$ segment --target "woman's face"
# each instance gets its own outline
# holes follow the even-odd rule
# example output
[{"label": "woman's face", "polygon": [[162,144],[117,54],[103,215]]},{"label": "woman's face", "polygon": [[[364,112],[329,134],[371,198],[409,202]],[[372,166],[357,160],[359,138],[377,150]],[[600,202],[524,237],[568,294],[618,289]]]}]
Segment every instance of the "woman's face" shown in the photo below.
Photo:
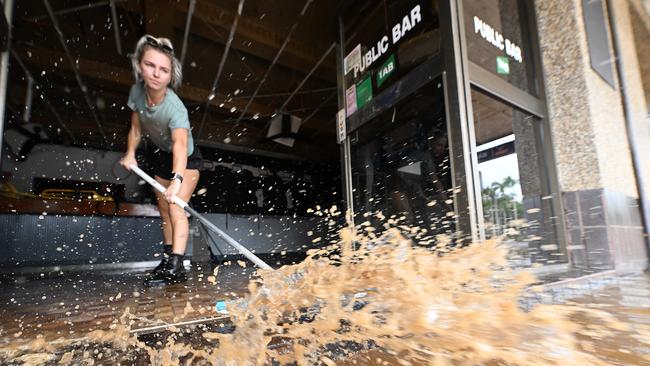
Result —
[{"label": "woman's face", "polygon": [[153,48],[147,48],[142,57],[140,63],[141,74],[145,84],[148,89],[157,91],[166,89],[171,81],[171,60],[169,56],[164,53]]}]

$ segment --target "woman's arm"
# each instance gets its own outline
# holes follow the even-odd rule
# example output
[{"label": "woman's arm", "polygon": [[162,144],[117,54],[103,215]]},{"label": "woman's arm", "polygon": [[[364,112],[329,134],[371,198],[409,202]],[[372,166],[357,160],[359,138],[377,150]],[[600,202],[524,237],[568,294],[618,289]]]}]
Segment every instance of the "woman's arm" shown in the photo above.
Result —
[{"label": "woman's arm", "polygon": [[131,126],[128,134],[127,141],[127,147],[126,152],[124,156],[120,162],[126,169],[130,171],[130,165],[137,165],[135,154],[137,148],[141,140],[141,129],[140,124],[139,117],[137,112],[133,111],[131,117]]},{"label": "woman's arm", "polygon": [[187,164],[188,152],[188,130],[183,128],[174,128],[171,135],[172,141],[173,167],[172,171],[181,175],[182,176],[184,175]]}]

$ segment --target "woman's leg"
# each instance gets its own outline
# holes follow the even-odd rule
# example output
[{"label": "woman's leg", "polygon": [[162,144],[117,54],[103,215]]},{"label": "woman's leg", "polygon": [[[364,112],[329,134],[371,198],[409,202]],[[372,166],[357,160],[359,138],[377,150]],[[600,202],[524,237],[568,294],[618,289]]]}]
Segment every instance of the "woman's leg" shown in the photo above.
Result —
[{"label": "woman's leg", "polygon": [[[185,211],[175,204],[168,204],[169,209],[168,209],[172,230],[172,249],[174,254],[184,255],[186,250],[189,231],[189,225],[188,218]],[[185,170],[185,175],[179,192],[177,196],[183,201],[188,202],[198,183],[200,174],[198,170],[192,169]],[[166,181],[167,184],[165,186],[169,185],[169,181]]]},{"label": "woman's leg", "polygon": [[[187,281],[187,274],[183,266],[183,257],[187,244],[189,225],[185,211],[176,205],[168,203],[162,194],[156,193],[157,195],[161,217],[165,223],[163,227],[163,233],[167,241],[167,235],[171,236],[172,248],[172,252],[167,260],[164,257],[160,271],[156,271],[144,281],[146,286],[165,285]],[[198,170],[186,170],[184,179],[178,194],[179,198],[187,202],[190,198],[198,182],[199,173]],[[171,181],[155,176],[156,181],[165,187],[169,186]]]},{"label": "woman's leg", "polygon": [[[173,238],[173,234],[171,220],[169,213],[169,203],[165,199],[162,193],[156,190],[154,190],[157,200],[157,204],[162,222],[161,227],[163,235],[163,244],[168,244],[172,243]],[[155,176],[155,180],[161,184],[166,187],[169,185],[169,181],[161,178],[159,176]]]}]

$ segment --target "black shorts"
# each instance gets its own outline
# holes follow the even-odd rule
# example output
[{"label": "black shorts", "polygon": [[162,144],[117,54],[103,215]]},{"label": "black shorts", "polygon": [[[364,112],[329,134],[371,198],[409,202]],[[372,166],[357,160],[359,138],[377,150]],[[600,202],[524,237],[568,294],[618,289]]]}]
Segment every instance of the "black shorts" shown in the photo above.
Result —
[{"label": "black shorts", "polygon": [[[172,173],[173,165],[173,154],[160,149],[151,143],[149,149],[148,147],[147,160],[152,166],[153,174],[162,178],[169,180],[173,177]],[[193,153],[188,158],[186,166],[186,169],[192,169],[201,170],[203,158],[197,146],[194,146]]]}]

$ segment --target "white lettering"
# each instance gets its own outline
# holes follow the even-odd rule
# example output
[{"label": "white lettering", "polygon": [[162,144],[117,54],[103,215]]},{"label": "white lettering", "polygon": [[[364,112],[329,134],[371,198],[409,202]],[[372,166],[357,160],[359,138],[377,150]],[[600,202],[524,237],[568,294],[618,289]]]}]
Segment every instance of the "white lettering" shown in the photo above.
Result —
[{"label": "white lettering", "polygon": [[392,36],[393,44],[395,44],[409,31],[414,28],[416,24],[422,21],[421,10],[420,5],[416,5],[410,12],[410,14],[403,17],[401,23],[397,23],[392,29]]},{"label": "white lettering", "polygon": [[502,50],[504,49],[504,42],[503,44],[504,39],[503,35],[499,34],[501,33],[496,32],[495,37],[495,46]]},{"label": "white lettering", "polygon": [[489,26],[484,23],[481,24],[480,32],[481,36],[485,39],[487,40],[487,28],[489,28]]},{"label": "white lettering", "polygon": [[405,16],[402,21],[402,34],[404,34],[408,31],[412,29],[411,23],[408,16]]},{"label": "white lettering", "polygon": [[380,70],[379,75],[380,78],[384,78],[386,75],[392,71],[394,67],[394,63],[390,62],[392,63],[390,63]]},{"label": "white lettering", "polygon": [[367,68],[371,65],[373,61],[371,51],[368,51],[365,55],[365,62],[366,60],[365,67]]},{"label": "white lettering", "polygon": [[410,13],[412,26],[415,26],[415,24],[419,23],[422,19],[420,11],[420,5],[416,5],[411,11]]},{"label": "white lettering", "polygon": [[521,63],[523,60],[521,48],[509,40],[489,25],[476,16],[473,17],[474,27],[475,34],[480,33],[481,37],[502,51],[505,49],[506,54]]},{"label": "white lettering", "polygon": [[517,46],[515,46],[514,56],[512,57],[516,58],[514,59],[521,63],[523,60],[521,48]]},{"label": "white lettering", "polygon": [[505,50],[506,48],[506,54],[521,63],[523,61],[521,49],[520,47],[510,41],[510,40],[506,39],[505,45],[506,44]]},{"label": "white lettering", "polygon": [[392,29],[392,36],[393,44],[396,44],[399,40],[401,38],[401,34],[400,25],[398,22]]},{"label": "white lettering", "polygon": [[374,63],[381,55],[380,50],[374,47],[371,49],[372,57],[372,63]]},{"label": "white lettering", "polygon": [[382,54],[388,51],[388,41],[389,40],[387,36],[383,36],[380,42],[379,43],[379,47],[381,51]]},{"label": "white lettering", "polygon": [[506,53],[507,55],[511,55],[512,54],[512,50],[515,45],[508,39],[506,39],[505,43],[506,49]]},{"label": "white lettering", "polygon": [[[354,77],[356,78],[359,72],[362,72],[370,67],[370,65],[379,59],[388,51],[390,43],[390,39],[388,35],[384,35],[374,46],[363,55],[357,63],[357,65],[353,65]],[[402,38],[420,22],[422,21],[421,6],[416,4],[411,10],[409,14],[404,16],[401,21],[394,25],[391,30],[392,39],[392,43],[395,44]]]}]

